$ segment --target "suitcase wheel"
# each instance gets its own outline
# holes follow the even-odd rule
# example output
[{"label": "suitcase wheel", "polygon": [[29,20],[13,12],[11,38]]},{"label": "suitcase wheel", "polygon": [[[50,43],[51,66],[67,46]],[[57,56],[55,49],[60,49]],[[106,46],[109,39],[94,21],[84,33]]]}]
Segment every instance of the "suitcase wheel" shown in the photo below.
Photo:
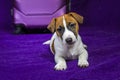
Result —
[{"label": "suitcase wheel", "polygon": [[26,33],[27,30],[26,29],[24,24],[14,24],[15,29],[14,32],[16,34],[22,34]]}]

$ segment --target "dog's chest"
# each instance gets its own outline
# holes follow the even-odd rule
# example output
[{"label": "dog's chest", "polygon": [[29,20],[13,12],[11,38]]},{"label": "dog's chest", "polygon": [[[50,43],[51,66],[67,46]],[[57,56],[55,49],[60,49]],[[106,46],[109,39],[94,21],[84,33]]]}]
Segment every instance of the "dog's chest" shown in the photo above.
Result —
[{"label": "dog's chest", "polygon": [[64,58],[67,59],[77,59],[78,57],[78,50],[74,49],[67,49],[64,54]]}]

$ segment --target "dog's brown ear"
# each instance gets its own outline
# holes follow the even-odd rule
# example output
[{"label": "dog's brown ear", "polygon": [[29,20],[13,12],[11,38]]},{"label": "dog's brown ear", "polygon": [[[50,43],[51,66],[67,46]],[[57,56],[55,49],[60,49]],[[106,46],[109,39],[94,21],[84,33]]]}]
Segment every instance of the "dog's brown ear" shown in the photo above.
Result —
[{"label": "dog's brown ear", "polygon": [[83,16],[80,15],[76,13],[72,12],[70,12],[69,15],[71,16],[77,21],[81,24],[83,23],[83,18],[84,20]]},{"label": "dog's brown ear", "polygon": [[53,34],[55,32],[56,24],[56,18],[53,18],[47,28],[49,29],[47,30],[50,30]]}]

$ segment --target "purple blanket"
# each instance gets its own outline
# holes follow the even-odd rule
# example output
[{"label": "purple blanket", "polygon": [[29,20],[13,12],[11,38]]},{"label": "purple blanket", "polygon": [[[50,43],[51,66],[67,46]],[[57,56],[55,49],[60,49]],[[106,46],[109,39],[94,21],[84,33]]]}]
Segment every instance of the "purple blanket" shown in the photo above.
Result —
[{"label": "purple blanket", "polygon": [[120,80],[120,8],[119,10],[120,5],[120,1],[118,0],[79,0],[73,0],[72,3],[72,11],[74,11],[81,14],[85,17],[85,21],[83,25],[80,28],[80,32],[79,32],[82,38],[84,43],[88,45],[89,59],[90,66],[87,68],[79,68],[77,65],[77,60],[68,61],[67,63],[68,67],[67,70],[63,71],[55,71],[54,68],[55,63],[54,61],[54,57],[51,53],[48,45],[42,45],[42,43],[50,38],[52,34],[28,34],[16,35],[12,34],[13,29],[10,27],[11,21],[10,12],[11,4],[10,0],[0,0],[0,80]]}]

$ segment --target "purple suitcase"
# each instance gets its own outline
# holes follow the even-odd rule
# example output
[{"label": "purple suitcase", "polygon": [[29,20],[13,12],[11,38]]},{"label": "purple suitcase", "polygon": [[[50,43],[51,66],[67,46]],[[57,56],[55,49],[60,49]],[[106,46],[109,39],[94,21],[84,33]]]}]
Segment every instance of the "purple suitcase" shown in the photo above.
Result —
[{"label": "purple suitcase", "polygon": [[14,23],[15,25],[14,26],[16,27],[16,31],[14,32],[18,33],[22,30],[23,26],[25,28],[45,28],[47,27],[42,27],[49,24],[52,18],[59,16],[65,13],[67,13],[67,10],[68,12],[70,7],[69,6],[70,3],[69,0],[15,0],[14,3],[13,11]]}]

